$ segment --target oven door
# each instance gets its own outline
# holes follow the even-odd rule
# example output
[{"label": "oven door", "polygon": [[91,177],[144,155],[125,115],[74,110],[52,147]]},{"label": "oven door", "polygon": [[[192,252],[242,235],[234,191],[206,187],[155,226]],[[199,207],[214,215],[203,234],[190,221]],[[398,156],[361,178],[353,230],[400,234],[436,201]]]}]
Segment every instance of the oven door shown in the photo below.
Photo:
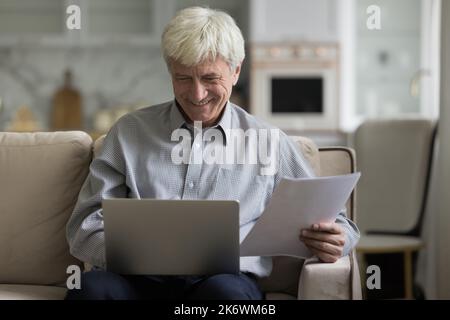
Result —
[{"label": "oven door", "polygon": [[252,76],[251,113],[282,129],[323,129],[332,130],[338,128],[338,111],[339,107],[337,89],[337,73],[335,67],[321,66],[285,66],[279,67],[266,65],[266,66],[253,69]]}]

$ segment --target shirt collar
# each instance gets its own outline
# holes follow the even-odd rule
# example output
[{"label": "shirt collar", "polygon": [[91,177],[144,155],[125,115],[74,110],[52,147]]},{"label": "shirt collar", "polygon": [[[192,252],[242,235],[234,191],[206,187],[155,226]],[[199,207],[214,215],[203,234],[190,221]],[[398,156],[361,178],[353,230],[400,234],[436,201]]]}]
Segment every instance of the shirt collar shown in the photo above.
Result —
[{"label": "shirt collar", "polygon": [[179,110],[176,104],[176,100],[174,99],[170,107],[170,128],[172,133],[175,130],[185,126],[186,122],[183,116]]},{"label": "shirt collar", "polygon": [[231,109],[232,107],[229,101],[226,104],[224,111],[221,118],[217,124],[214,128],[217,128],[221,130],[224,138],[224,145],[227,145],[227,141],[229,140],[229,135],[231,127]]},{"label": "shirt collar", "polygon": [[[224,139],[224,144],[226,145],[229,138],[229,134],[231,127],[231,111],[232,105],[231,107],[229,100],[226,105],[223,113],[221,118],[218,123],[211,128],[217,128],[222,132]],[[171,108],[170,113],[170,128],[172,133],[175,129],[184,128],[188,128],[188,124],[181,113],[176,104],[175,98],[170,107]]]}]

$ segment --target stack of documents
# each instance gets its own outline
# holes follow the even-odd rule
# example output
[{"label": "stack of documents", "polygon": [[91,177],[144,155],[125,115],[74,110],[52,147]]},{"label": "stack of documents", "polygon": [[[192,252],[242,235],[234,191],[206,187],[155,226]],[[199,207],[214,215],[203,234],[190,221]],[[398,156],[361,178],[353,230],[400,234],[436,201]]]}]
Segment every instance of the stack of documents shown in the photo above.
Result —
[{"label": "stack of documents", "polygon": [[360,176],[360,172],[346,175],[322,177],[293,179],[283,179],[275,190],[267,207],[250,232],[240,245],[240,256],[293,256],[305,258],[312,256],[311,252],[299,239],[300,229],[309,228],[316,223],[335,221],[337,215],[345,209],[345,205]]}]

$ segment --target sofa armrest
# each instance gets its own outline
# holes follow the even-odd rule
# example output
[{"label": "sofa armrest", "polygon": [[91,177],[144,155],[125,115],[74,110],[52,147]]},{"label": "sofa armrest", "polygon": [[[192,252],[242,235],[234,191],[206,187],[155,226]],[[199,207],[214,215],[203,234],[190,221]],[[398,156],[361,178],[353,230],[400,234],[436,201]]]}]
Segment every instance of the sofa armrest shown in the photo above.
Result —
[{"label": "sofa armrest", "polygon": [[351,260],[349,256],[344,256],[334,263],[325,263],[321,262],[315,257],[306,260],[303,266],[299,281],[298,292],[298,299],[316,299],[320,300],[337,299],[351,299],[351,294],[352,290],[351,285]]}]

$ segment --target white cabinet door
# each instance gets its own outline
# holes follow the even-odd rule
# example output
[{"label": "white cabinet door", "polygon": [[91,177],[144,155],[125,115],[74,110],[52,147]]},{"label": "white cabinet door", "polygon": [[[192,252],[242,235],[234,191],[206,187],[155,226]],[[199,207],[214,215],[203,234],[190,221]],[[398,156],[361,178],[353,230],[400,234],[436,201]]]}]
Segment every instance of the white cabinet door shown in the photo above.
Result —
[{"label": "white cabinet door", "polygon": [[[100,46],[110,44],[137,45],[159,45],[161,33],[165,25],[174,13],[173,0],[135,0],[131,1],[115,0],[0,0],[0,45],[9,46],[19,43],[29,44],[62,45]],[[69,5],[76,5],[80,7],[81,29],[68,30],[65,24],[70,15],[65,11]]]},{"label": "white cabinet door", "polygon": [[124,1],[122,0],[91,0],[86,2],[87,7],[88,19],[87,19],[89,34],[94,35],[150,35],[155,29],[153,13],[155,9],[155,1],[143,0]]},{"label": "white cabinet door", "polygon": [[337,41],[338,37],[337,22],[337,6],[336,1],[332,0],[251,0],[250,5],[250,40],[253,42],[308,41],[320,42],[321,41]]},{"label": "white cabinet door", "polygon": [[[356,30],[355,49],[356,77],[355,82],[356,102],[355,109],[356,117],[393,117],[408,114],[431,116],[429,108],[430,100],[422,105],[421,89],[436,71],[431,65],[432,59],[427,52],[431,45],[425,42],[432,38],[431,30],[427,30],[423,27],[431,28],[431,9],[432,1],[412,0],[357,0],[355,4],[355,12]],[[380,8],[381,18],[380,30],[370,30],[366,25],[367,15],[366,8],[371,5],[376,5]],[[426,88],[429,93],[430,88]]]},{"label": "white cabinet door", "polygon": [[32,1],[26,0],[0,0],[0,44],[5,45],[5,44],[12,45],[18,42],[27,41],[37,41],[42,38],[50,36],[55,37],[63,37],[65,32],[64,15],[65,10],[64,1],[56,0],[36,0]]},{"label": "white cabinet door", "polygon": [[85,44],[106,43],[114,43],[152,45],[159,45],[161,34],[164,26],[168,21],[173,10],[170,1],[160,0],[135,0],[131,1],[115,0],[81,0],[84,7],[86,26],[87,31],[83,33]]}]

